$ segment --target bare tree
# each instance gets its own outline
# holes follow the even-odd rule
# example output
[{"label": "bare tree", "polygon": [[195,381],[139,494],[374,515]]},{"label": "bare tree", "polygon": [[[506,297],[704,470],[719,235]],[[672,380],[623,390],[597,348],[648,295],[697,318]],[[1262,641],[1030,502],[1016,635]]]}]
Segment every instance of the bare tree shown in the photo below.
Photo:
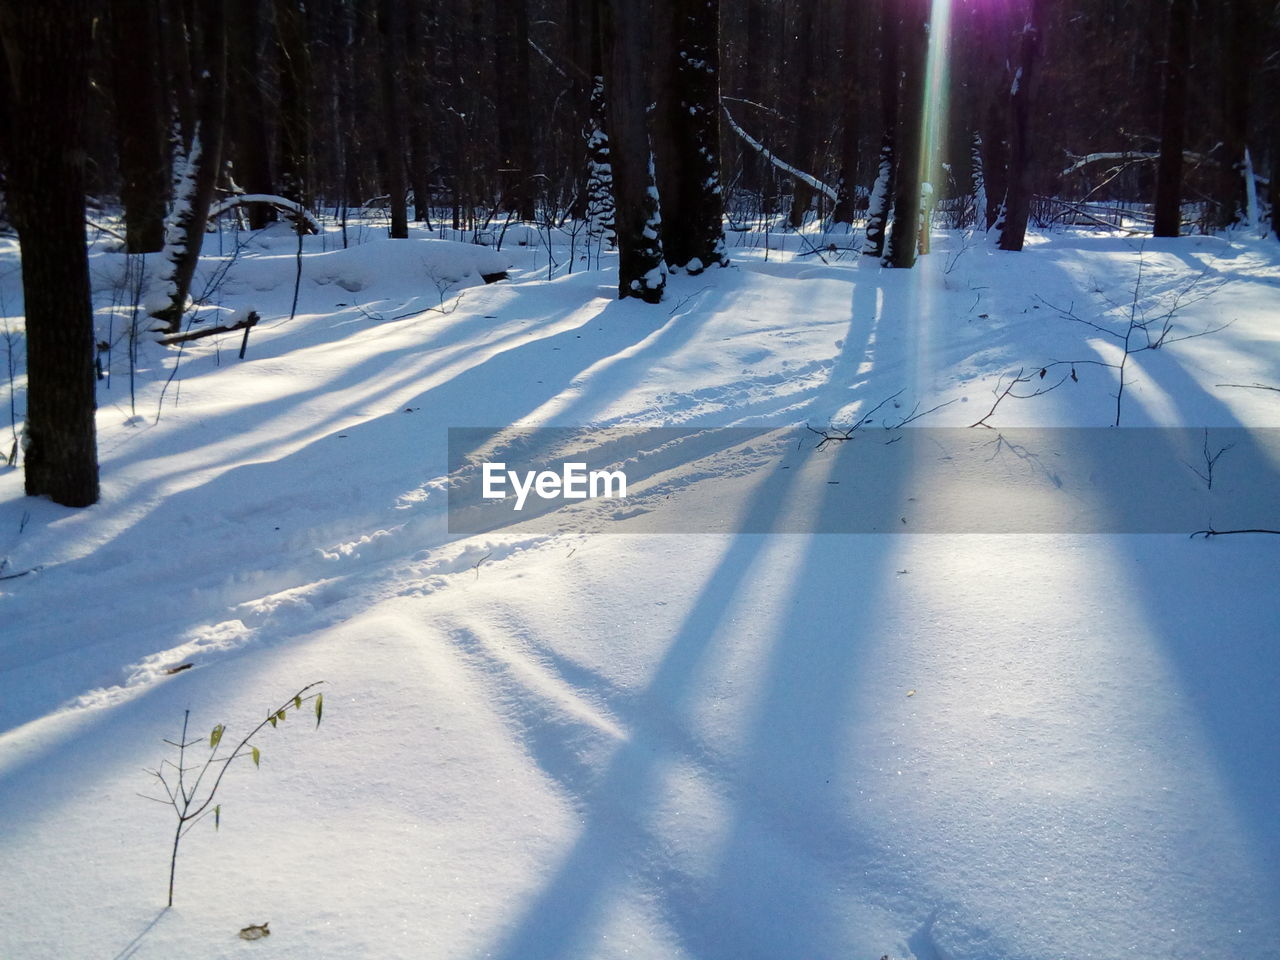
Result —
[{"label": "bare tree", "polygon": [[383,87],[383,123],[386,172],[389,190],[390,236],[397,239],[408,238],[407,193],[403,124],[406,112],[403,88],[404,72],[404,42],[401,3],[397,0],[381,0],[378,13],[378,26],[383,48],[381,52]]},{"label": "bare tree", "polygon": [[1027,0],[1026,18],[1019,38],[1015,71],[1009,89],[1009,105],[1011,125],[1007,188],[1001,222],[997,224],[1000,249],[1019,252],[1023,247],[1031,203],[1033,166],[1032,112],[1042,38],[1041,33],[1040,7],[1044,0]]},{"label": "bare tree", "polygon": [[876,176],[869,201],[865,241],[863,253],[870,256],[882,257],[885,247],[885,240],[894,192],[894,183],[897,164],[896,145],[896,132],[898,119],[899,87],[898,15],[895,0],[880,0],[879,34],[881,117],[882,134]]},{"label": "bare tree", "polygon": [[672,30],[669,38],[663,38],[667,49],[665,70],[661,68],[657,94],[656,143],[659,194],[665,199],[662,232],[663,251],[669,265],[696,274],[712,265],[725,265],[728,261],[723,234],[723,202],[720,177],[718,42],[719,0],[663,0],[657,6],[659,19]]},{"label": "bare tree", "polygon": [[81,507],[97,502],[99,492],[95,423],[94,333],[84,226],[84,125],[88,95],[91,3],[87,0],[0,0],[0,132],[9,143],[21,142],[23,149],[9,151],[6,187],[9,209],[20,238],[27,340],[28,390],[24,487],[30,496],[46,495],[66,506]]},{"label": "bare tree", "polygon": [[605,0],[603,30],[606,71],[606,91],[609,102],[610,154],[613,170],[616,230],[619,253],[619,298],[636,297],[653,304],[662,300],[667,274],[661,237],[662,222],[653,151],[647,118],[650,96],[646,79],[649,67],[647,4],[640,0]]},{"label": "bare tree", "polygon": [[1166,51],[1163,72],[1164,81],[1160,147],[1154,215],[1154,235],[1158,237],[1178,237],[1181,227],[1182,175],[1187,94],[1187,73],[1189,62],[1191,0],[1169,0]]},{"label": "bare tree", "polygon": [[121,178],[120,198],[124,214],[127,253],[159,252],[164,242],[164,223],[168,189],[168,162],[163,104],[158,61],[160,16],[157,0],[112,0],[110,6],[111,74],[115,108],[118,159]]},{"label": "bare tree", "polygon": [[218,2],[199,6],[199,19],[195,33],[198,44],[192,81],[197,94],[191,137],[176,167],[173,203],[165,246],[165,259],[159,279],[162,285],[163,304],[150,314],[163,322],[162,332],[178,332],[202,246],[205,228],[219,170],[225,112],[224,79],[226,50],[223,8]]},{"label": "bare tree", "polygon": [[925,78],[929,33],[929,12],[927,0],[898,0],[900,14],[899,33],[902,44],[901,56],[903,83],[897,138],[899,146],[892,228],[888,238],[884,261],[887,266],[909,268],[915,265],[920,234],[922,203],[921,197],[924,168]]}]

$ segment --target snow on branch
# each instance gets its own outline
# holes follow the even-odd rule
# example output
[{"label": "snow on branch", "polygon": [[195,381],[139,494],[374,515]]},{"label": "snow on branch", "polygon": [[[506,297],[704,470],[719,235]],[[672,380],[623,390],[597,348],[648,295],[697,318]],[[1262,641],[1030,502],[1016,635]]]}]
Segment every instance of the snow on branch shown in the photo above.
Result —
[{"label": "snow on branch", "polygon": [[301,204],[280,196],[264,194],[236,194],[228,197],[213,204],[210,208],[208,216],[212,218],[238,206],[256,202],[266,203],[289,212],[306,220],[313,233],[320,233],[320,227],[317,221]]},{"label": "snow on branch", "polygon": [[[1159,158],[1159,153],[1150,151],[1116,151],[1114,152],[1098,152],[1082,155],[1067,154],[1073,162],[1061,171],[1061,176],[1067,176],[1091,164],[1104,161],[1119,161],[1127,163],[1133,163],[1151,161]],[[1186,162],[1199,164],[1213,159],[1206,154],[1184,150],[1183,155]],[[1269,185],[1269,178],[1255,174],[1254,179],[1258,184]]]},{"label": "snow on branch", "polygon": [[733,118],[726,105],[722,103],[722,109],[730,126],[743,140],[763,157],[775,166],[794,177],[807,183],[833,201],[838,199],[837,192],[831,187],[809,174],[804,172],[780,159],[763,145],[748,134]]}]

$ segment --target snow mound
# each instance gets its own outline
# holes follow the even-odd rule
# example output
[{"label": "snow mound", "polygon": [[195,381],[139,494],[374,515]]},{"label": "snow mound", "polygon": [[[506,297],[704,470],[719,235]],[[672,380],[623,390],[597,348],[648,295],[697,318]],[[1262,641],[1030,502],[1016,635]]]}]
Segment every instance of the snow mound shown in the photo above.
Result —
[{"label": "snow mound", "polygon": [[405,278],[418,277],[430,282],[456,288],[478,285],[484,282],[484,277],[504,273],[512,264],[507,257],[489,247],[437,239],[381,239],[345,249],[307,255],[307,274],[319,284],[333,283],[351,292],[363,290],[389,275]]}]

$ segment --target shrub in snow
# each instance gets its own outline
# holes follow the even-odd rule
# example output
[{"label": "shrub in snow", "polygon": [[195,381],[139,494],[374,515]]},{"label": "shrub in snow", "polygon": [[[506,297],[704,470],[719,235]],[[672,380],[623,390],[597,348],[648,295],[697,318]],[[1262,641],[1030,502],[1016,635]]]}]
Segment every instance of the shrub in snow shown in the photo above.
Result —
[{"label": "shrub in snow", "polygon": [[317,729],[323,716],[323,693],[307,693],[324,681],[308,684],[271,712],[227,753],[221,749],[226,727],[220,723],[213,728],[208,738],[208,756],[202,763],[188,765],[188,751],[204,742],[204,738],[188,739],[189,711],[185,711],[181,737],[176,741],[163,741],[178,752],[177,763],[165,758],[155,770],[150,771],[162,788],[165,797],[142,796],[172,806],[177,818],[171,852],[167,906],[173,905],[176,862],[181,839],[200,821],[212,813],[216,830],[220,825],[221,804],[213,803],[219,787],[233,760],[243,757],[251,758],[256,769],[260,765],[261,751],[252,740],[269,725],[273,728],[285,720],[290,709],[300,712],[304,703],[313,702]]}]

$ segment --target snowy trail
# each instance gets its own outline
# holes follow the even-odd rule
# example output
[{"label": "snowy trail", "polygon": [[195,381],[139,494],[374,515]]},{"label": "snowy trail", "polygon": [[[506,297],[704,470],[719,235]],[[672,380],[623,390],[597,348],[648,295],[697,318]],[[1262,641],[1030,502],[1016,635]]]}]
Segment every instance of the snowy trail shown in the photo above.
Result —
[{"label": "snowy trail", "polygon": [[[77,514],[17,497],[14,475],[3,476],[3,523],[32,516],[4,548],[14,568],[43,564],[42,572],[5,584],[0,653],[0,861],[23,864],[23,883],[0,883],[14,922],[0,929],[0,957],[230,956],[239,926],[271,919],[273,949],[285,957],[648,958],[910,957],[929,960],[1280,956],[1277,776],[1275,545],[1255,540],[1188,541],[1184,536],[554,535],[513,527],[467,539],[449,537],[444,515],[445,429],[556,424],[615,429],[634,438],[655,426],[845,424],[900,389],[904,410],[954,399],[935,422],[963,426],[987,411],[996,374],[1092,347],[1088,332],[1035,306],[1101,289],[1120,302],[1133,275],[1133,247],[1098,239],[1045,242],[1016,283],[1006,282],[1008,257],[983,248],[941,253],[908,276],[867,265],[764,263],[676,284],[671,311],[609,301],[605,274],[471,290],[453,315],[373,326],[332,310],[330,281],[309,289],[297,326],[265,330],[254,363],[218,368],[208,352],[189,358],[181,403],[144,431],[104,408],[105,504]],[[1273,245],[1218,251],[1209,240],[1147,252],[1156,289],[1177,289],[1174,269],[1222,271],[1231,291],[1188,311],[1188,324],[1234,315],[1227,331],[1143,357],[1125,423],[1280,424],[1269,398],[1212,387],[1280,376],[1272,312],[1280,271]],[[264,742],[263,768],[228,783],[222,830],[185,841],[177,910],[157,916],[167,812],[134,796],[185,707],[202,726],[257,717],[264,701],[321,677],[329,683],[324,727],[289,724]],[[649,496],[693,488],[719,470],[741,486],[747,526],[832,509],[838,455],[812,459],[811,470],[769,471],[767,456],[730,455],[695,437],[684,449],[648,451]],[[1106,424],[1115,404],[1102,377],[1009,409],[1001,423]],[[395,302],[409,299],[373,270],[369,290]],[[63,920],[55,937],[44,932],[50,902]],[[269,273],[253,262],[245,289]],[[881,478],[905,491],[911,473]]]}]

